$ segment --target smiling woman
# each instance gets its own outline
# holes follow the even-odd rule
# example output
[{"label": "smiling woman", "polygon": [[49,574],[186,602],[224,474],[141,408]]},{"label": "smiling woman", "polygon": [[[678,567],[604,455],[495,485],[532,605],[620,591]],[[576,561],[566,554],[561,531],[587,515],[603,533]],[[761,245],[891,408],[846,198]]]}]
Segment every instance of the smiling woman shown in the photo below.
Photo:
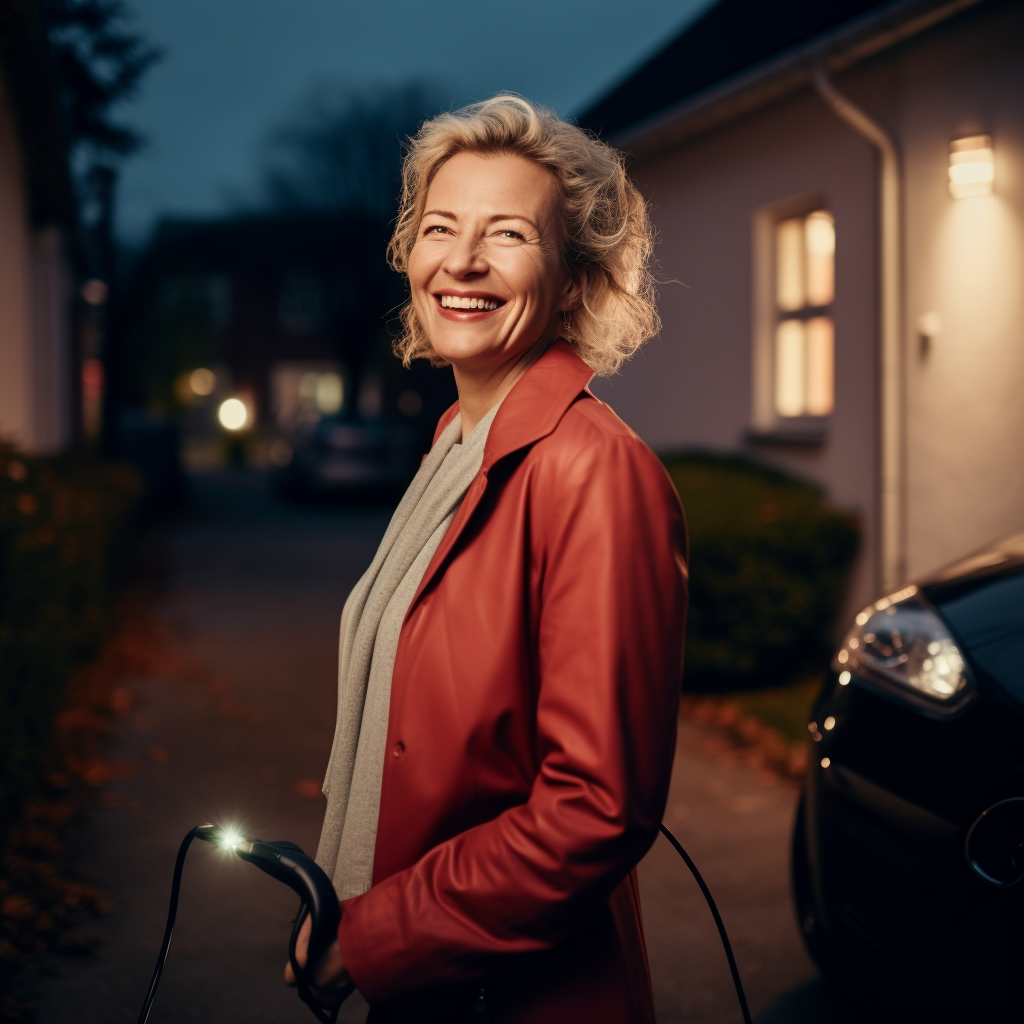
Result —
[{"label": "smiling woman", "polygon": [[328,801],[317,861],[331,877],[343,907],[337,939],[316,969],[326,1000],[351,978],[370,1002],[373,1024],[389,1022],[654,1022],[635,867],[657,834],[672,768],[686,600],[685,527],[676,492],[655,455],[586,387],[594,372],[611,372],[657,327],[648,264],[652,244],[645,209],[614,150],[517,97],[501,96],[424,124],[406,159],[402,210],[391,248],[393,264],[407,275],[410,293],[398,354],[452,366],[458,392],[369,569],[350,595],[342,615],[337,726],[324,786]]},{"label": "smiling woman", "polygon": [[[517,97],[501,96],[428,121],[414,140],[404,168],[401,207],[389,254],[396,271],[412,274],[410,261],[428,208],[451,219],[457,210],[436,207],[435,179],[455,156],[482,158],[515,155],[529,170],[520,169],[521,181],[511,170],[504,184],[519,189],[508,196],[511,206],[491,209],[493,236],[525,241],[530,236],[579,288],[576,304],[561,311],[560,333],[598,375],[611,374],[661,327],[654,303],[654,288],[649,269],[652,252],[652,236],[645,203],[624,172],[622,155],[579,129]],[[405,331],[395,346],[404,363],[422,355],[441,363],[446,358],[435,351],[421,319],[415,292],[403,315]],[[501,224],[502,217],[512,221],[518,214],[519,224]],[[529,220],[531,204],[537,222]]]}]

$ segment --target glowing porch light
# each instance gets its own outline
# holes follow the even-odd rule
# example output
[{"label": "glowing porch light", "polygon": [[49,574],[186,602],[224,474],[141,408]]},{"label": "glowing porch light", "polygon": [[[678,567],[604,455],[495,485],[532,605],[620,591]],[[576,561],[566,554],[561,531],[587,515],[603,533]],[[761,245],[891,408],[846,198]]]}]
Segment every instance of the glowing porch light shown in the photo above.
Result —
[{"label": "glowing porch light", "polygon": [[994,178],[994,156],[991,137],[987,135],[978,135],[954,140],[950,144],[949,182],[950,192],[955,199],[992,193]]},{"label": "glowing porch light", "polygon": [[237,398],[230,398],[222,402],[218,409],[218,420],[225,429],[233,432],[238,431],[245,427],[249,418],[248,410],[243,402]]}]

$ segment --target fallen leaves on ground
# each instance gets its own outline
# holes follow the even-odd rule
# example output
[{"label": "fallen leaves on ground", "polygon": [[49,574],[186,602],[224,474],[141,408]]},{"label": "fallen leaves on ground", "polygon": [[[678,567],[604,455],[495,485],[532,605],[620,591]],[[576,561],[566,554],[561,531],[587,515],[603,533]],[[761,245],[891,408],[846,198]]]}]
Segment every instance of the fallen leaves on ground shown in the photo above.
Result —
[{"label": "fallen leaves on ground", "polygon": [[781,733],[755,718],[743,714],[739,707],[727,701],[711,698],[684,697],[681,703],[681,715],[685,719],[710,728],[719,735],[705,742],[706,752],[716,754],[732,751],[737,752],[753,767],[765,770],[780,778],[794,780],[802,779],[806,771],[808,758],[807,746],[790,743]]},{"label": "fallen leaves on ground", "polygon": [[53,743],[46,762],[43,786],[11,831],[0,859],[0,1021],[32,1021],[32,1004],[17,994],[16,975],[39,954],[50,950],[69,955],[89,955],[99,940],[87,927],[90,919],[111,909],[103,892],[74,876],[74,857],[68,847],[71,827],[79,823],[100,789],[100,803],[117,802],[118,793],[101,790],[110,781],[130,777],[138,768],[132,762],[109,760],[103,756],[106,742],[122,719],[127,719],[135,702],[127,681],[169,673],[159,631],[137,593],[123,601],[117,628],[97,660],[77,671],[69,683],[65,704],[55,723]]}]

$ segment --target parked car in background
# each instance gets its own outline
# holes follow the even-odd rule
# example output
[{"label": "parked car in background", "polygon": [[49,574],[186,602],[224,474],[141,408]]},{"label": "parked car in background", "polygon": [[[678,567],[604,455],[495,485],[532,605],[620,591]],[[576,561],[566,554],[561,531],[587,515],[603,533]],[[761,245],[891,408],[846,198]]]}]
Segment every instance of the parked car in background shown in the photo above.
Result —
[{"label": "parked car in background", "polygon": [[1012,998],[1018,1002],[1012,1019],[1022,1019],[1018,984],[1024,964],[1024,842],[1024,530],[862,610],[837,652],[809,722],[813,752],[795,827],[792,864],[796,909],[809,949],[827,976],[862,993],[933,1000],[959,1012]]},{"label": "parked car in background", "polygon": [[287,442],[278,441],[277,457],[272,447],[271,458],[278,464],[276,483],[281,493],[291,497],[311,497],[332,495],[378,494],[384,496],[400,494],[415,473],[419,460],[416,433],[406,424],[385,419],[363,420],[330,416],[320,419],[310,431]]}]

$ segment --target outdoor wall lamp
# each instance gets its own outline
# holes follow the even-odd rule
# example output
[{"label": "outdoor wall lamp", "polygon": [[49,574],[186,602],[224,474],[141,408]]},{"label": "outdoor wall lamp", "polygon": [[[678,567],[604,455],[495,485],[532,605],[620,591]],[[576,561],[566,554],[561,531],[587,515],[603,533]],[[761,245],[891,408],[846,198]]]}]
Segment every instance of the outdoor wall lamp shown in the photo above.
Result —
[{"label": "outdoor wall lamp", "polygon": [[994,157],[991,137],[987,135],[979,135],[953,140],[950,144],[949,179],[950,192],[954,199],[987,194],[993,191],[994,171]]}]

